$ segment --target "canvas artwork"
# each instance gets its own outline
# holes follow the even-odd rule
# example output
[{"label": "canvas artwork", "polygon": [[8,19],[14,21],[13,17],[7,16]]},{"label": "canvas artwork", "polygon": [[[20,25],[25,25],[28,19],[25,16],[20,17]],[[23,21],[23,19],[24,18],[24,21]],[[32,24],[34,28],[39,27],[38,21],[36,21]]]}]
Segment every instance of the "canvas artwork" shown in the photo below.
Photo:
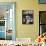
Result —
[{"label": "canvas artwork", "polygon": [[33,24],[33,10],[22,10],[22,24]]}]

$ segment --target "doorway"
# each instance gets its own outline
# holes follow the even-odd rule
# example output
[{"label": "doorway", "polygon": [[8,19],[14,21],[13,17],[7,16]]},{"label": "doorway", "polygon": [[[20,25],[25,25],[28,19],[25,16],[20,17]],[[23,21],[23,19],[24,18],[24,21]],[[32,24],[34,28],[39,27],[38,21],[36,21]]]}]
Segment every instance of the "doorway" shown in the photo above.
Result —
[{"label": "doorway", "polygon": [[40,35],[46,32],[46,11],[39,11],[39,35]]}]

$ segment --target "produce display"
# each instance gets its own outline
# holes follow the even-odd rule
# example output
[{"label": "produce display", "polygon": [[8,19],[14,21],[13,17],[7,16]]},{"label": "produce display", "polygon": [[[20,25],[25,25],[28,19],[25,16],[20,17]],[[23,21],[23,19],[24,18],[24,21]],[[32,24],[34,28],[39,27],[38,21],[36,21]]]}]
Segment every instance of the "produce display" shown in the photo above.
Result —
[{"label": "produce display", "polygon": [[37,37],[35,41],[38,42],[46,42],[46,32]]}]

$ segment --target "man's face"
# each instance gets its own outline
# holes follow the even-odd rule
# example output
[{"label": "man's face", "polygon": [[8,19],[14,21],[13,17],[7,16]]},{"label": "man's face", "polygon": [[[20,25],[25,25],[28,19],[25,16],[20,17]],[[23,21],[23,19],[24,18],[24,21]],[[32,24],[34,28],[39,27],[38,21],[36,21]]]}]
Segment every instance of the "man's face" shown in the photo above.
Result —
[{"label": "man's face", "polygon": [[29,20],[30,18],[30,16],[26,16],[26,19]]}]

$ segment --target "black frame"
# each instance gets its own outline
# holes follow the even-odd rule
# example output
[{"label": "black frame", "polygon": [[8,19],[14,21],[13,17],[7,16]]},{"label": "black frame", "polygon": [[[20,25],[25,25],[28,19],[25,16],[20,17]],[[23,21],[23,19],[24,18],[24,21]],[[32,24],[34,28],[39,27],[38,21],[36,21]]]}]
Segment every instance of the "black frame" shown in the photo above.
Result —
[{"label": "black frame", "polygon": [[40,25],[46,25],[46,24],[40,24],[40,14],[44,12],[46,12],[46,11],[39,11],[39,37],[41,32],[40,31]]},{"label": "black frame", "polygon": [[[33,12],[34,14],[33,10],[22,10],[22,24],[33,24]],[[28,19],[26,19],[27,15],[29,19],[30,17],[29,23],[26,23]],[[25,19],[25,23],[24,21]],[[31,21],[32,19],[32,23]],[[27,12],[27,13],[26,14],[26,12]],[[29,12],[30,12],[30,13],[29,14]]]},{"label": "black frame", "polygon": [[41,0],[37,1],[40,3],[38,4],[46,4],[45,2],[43,3],[39,1]]}]

